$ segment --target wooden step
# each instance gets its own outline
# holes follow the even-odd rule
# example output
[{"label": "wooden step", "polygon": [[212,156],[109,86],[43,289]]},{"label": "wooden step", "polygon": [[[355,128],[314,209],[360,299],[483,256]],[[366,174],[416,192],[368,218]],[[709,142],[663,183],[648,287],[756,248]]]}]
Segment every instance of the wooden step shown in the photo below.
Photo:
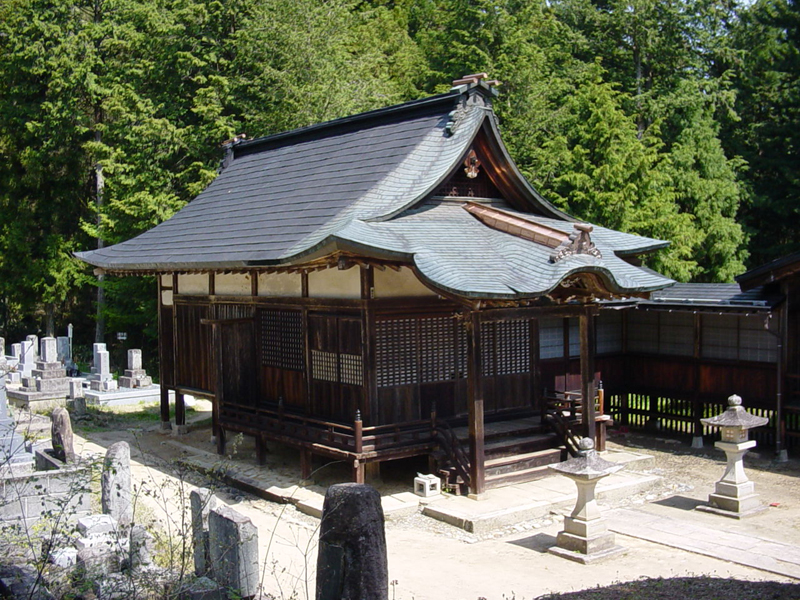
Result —
[{"label": "wooden step", "polygon": [[524,454],[532,452],[554,448],[560,446],[560,441],[556,435],[551,433],[541,434],[524,436],[506,437],[485,442],[484,453],[487,459]]},{"label": "wooden step", "polygon": [[548,449],[510,456],[488,459],[484,462],[485,473],[487,478],[491,476],[508,474],[514,472],[518,472],[561,462],[564,452],[561,448],[550,448]]}]

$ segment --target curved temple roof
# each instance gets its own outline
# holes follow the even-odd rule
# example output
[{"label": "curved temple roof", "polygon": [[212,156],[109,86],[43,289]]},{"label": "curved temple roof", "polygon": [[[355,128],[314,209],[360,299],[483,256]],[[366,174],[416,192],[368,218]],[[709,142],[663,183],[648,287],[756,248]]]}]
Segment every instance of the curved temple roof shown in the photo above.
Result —
[{"label": "curved temple roof", "polygon": [[627,263],[618,256],[666,247],[667,243],[598,227],[590,234],[598,255],[578,254],[553,262],[553,248],[489,226],[451,199],[435,198],[430,195],[459,168],[478,137],[483,135],[503,170],[503,178],[513,186],[514,207],[503,201],[492,201],[493,208],[541,227],[570,234],[574,231],[574,220],[548,203],[523,179],[502,145],[490,103],[492,90],[482,82],[453,88],[449,93],[232,146],[232,159],[205,191],[167,221],[128,241],[95,251],[76,253],[81,260],[112,272],[242,269],[250,267],[299,265],[313,257],[338,250],[354,251],[370,257],[410,261],[423,279],[435,287],[464,296],[509,298],[538,296],[549,292],[575,273],[593,273],[602,279],[611,292],[622,295],[652,291],[673,284],[671,280]]}]

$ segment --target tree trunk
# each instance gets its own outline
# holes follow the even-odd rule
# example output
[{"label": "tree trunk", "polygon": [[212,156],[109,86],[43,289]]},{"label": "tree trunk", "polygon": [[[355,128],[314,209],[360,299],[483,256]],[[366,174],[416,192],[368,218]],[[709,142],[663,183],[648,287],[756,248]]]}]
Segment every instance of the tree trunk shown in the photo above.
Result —
[{"label": "tree trunk", "polygon": [[[105,184],[102,164],[98,161],[94,165],[95,175],[95,199],[97,211],[97,222],[98,232],[97,249],[103,249],[104,243],[102,229],[102,215],[104,187]],[[105,335],[105,313],[104,274],[101,273],[97,275],[97,303],[96,324],[95,343],[102,343]],[[95,118],[97,124],[102,119],[100,110],[97,108]],[[101,142],[101,132],[95,131],[95,141]]]}]

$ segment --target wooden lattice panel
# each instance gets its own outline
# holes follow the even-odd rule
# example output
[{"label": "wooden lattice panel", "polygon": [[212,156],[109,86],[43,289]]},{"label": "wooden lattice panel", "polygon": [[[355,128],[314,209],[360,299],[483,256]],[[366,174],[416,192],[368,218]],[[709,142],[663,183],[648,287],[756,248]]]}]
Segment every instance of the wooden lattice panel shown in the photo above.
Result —
[{"label": "wooden lattice panel", "polygon": [[457,356],[454,345],[455,334],[454,321],[452,317],[442,317],[438,318],[427,318],[420,321],[420,383],[447,381],[452,380],[458,377]]},{"label": "wooden lattice panel", "polygon": [[343,353],[339,355],[340,359],[340,382],[344,384],[355,385],[359,386],[363,385],[363,363],[362,356],[354,354],[345,354]]},{"label": "wooden lattice panel", "polygon": [[254,315],[255,311],[254,307],[240,304],[225,303],[227,304],[211,304],[210,307],[211,318],[215,320],[228,320],[252,318]]},{"label": "wooden lattice panel", "polygon": [[418,383],[418,335],[417,320],[411,319],[394,319],[376,322],[376,350],[377,384],[381,387],[388,387],[400,385]]},{"label": "wooden lattice panel", "polygon": [[332,382],[336,383],[339,379],[338,374],[338,357],[337,353],[318,350],[311,350],[312,374],[313,379]]},{"label": "wooden lattice panel", "polygon": [[304,351],[305,347],[301,312],[288,310],[260,310],[261,365],[297,371],[303,371],[305,367]]},{"label": "wooden lattice panel", "polygon": [[488,376],[506,375],[530,372],[531,363],[530,352],[530,325],[528,320],[511,320],[498,322],[484,323],[481,328],[481,338],[483,362],[483,375]]},{"label": "wooden lattice panel", "polygon": [[498,322],[496,332],[497,339],[496,350],[497,354],[496,375],[503,375],[529,372],[531,367],[530,350],[530,326],[528,320],[515,320],[511,321]]}]

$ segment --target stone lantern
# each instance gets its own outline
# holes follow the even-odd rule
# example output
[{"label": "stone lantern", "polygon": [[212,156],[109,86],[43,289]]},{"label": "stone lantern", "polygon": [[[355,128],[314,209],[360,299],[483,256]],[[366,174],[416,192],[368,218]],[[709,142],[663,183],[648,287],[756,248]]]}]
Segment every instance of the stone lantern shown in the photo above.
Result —
[{"label": "stone lantern", "polygon": [[750,448],[756,447],[756,440],[748,440],[748,430],[768,423],[769,419],[749,414],[741,405],[743,400],[737,395],[733,395],[728,398],[728,408],[721,414],[712,418],[701,419],[702,423],[711,427],[718,427],[721,431],[721,440],[716,442],[714,446],[725,452],[727,460],[726,469],[721,479],[716,483],[715,492],[709,495],[709,505],[697,507],[700,510],[735,518],[745,517],[764,509],[754,491],[754,485],[746,476],[743,465],[743,458]]},{"label": "stone lantern", "polygon": [[595,488],[600,479],[620,470],[623,466],[602,459],[594,449],[594,442],[589,438],[582,438],[579,443],[580,456],[548,467],[571,479],[576,483],[578,492],[576,505],[570,516],[564,519],[564,530],[557,535],[557,546],[549,548],[550,553],[581,563],[587,564],[617,555],[626,553],[625,549],[615,544],[614,534],[608,531],[606,523],[601,514],[595,498]]}]

